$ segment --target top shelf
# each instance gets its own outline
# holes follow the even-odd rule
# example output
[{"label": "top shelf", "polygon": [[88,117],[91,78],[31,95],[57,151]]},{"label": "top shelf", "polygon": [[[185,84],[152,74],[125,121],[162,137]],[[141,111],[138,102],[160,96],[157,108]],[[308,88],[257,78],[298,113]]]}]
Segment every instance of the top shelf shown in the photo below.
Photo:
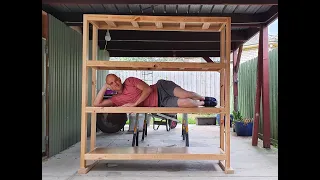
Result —
[{"label": "top shelf", "polygon": [[89,67],[99,70],[140,70],[161,71],[218,71],[226,67],[227,66],[223,63],[205,63],[183,62],[139,62],[117,61],[112,61],[92,60],[88,60],[86,63],[88,68]]},{"label": "top shelf", "polygon": [[126,15],[112,15],[90,14],[85,14],[84,17],[85,18],[98,29],[124,30],[135,30],[158,31],[182,31],[205,32],[220,32],[221,30],[228,21],[229,17],[192,17],[170,16],[148,16]]}]

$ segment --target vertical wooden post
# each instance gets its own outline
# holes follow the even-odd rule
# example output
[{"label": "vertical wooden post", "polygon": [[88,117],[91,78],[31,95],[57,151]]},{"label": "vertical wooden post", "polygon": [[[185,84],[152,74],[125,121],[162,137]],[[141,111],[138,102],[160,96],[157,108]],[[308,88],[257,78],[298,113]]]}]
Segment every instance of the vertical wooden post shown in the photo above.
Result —
[{"label": "vertical wooden post", "polygon": [[[97,60],[97,54],[98,36],[98,30],[96,26],[93,26],[92,35],[92,60]],[[91,144],[90,148],[92,151],[95,147],[96,143],[96,113],[91,113]],[[97,70],[93,68],[92,69],[92,105],[95,99],[97,90],[96,85],[96,80]]]},{"label": "vertical wooden post", "polygon": [[238,50],[233,52],[233,83],[234,99],[234,111],[238,111],[238,72],[240,64],[241,55],[242,53],[242,49],[243,45],[241,45]]},{"label": "vertical wooden post", "polygon": [[88,45],[89,37],[89,23],[85,15],[84,14],[83,19],[83,52],[82,77],[82,94],[81,113],[81,139],[80,158],[80,169],[82,169],[86,168],[86,161],[84,158],[84,156],[86,152],[87,128],[87,114],[85,111],[85,109],[87,105],[88,99],[87,95],[88,81],[87,79],[88,69],[86,65],[87,63],[88,57],[89,43]]},{"label": "vertical wooden post", "polygon": [[230,170],[230,64],[231,44],[231,18],[228,18],[226,25],[226,64],[225,75],[226,73],[225,80],[225,110],[226,114],[225,119],[225,132],[226,146],[225,151],[227,158],[226,156],[225,170],[226,172]]},{"label": "vertical wooden post", "polygon": [[238,102],[237,95],[238,91],[237,80],[237,73],[234,71],[236,71],[235,66],[236,68],[237,57],[238,49],[236,50],[234,50],[232,54],[233,56],[233,93],[234,105],[233,109],[234,111],[238,111]]},{"label": "vertical wooden post", "polygon": [[[220,72],[220,106],[224,108],[225,108],[225,69],[221,69]],[[223,27],[220,33],[220,63],[225,63],[225,27]],[[223,151],[225,148],[225,135],[224,131],[225,131],[224,125],[225,119],[225,115],[226,114],[222,113],[220,115],[220,147]]]},{"label": "vertical wooden post", "polygon": [[259,123],[260,113],[261,91],[261,87],[262,69],[262,61],[261,56],[262,50],[262,46],[260,46],[260,43],[262,39],[262,35],[260,32],[259,37],[259,42],[258,53],[257,68],[256,77],[257,75],[256,82],[256,89],[255,106],[255,110],[253,127],[252,144],[252,146],[257,146],[258,140]]},{"label": "vertical wooden post", "polygon": [[269,67],[268,46],[268,26],[263,26],[265,27],[261,27],[260,32],[262,35],[262,43],[261,40],[259,46],[262,46],[262,55],[261,59],[262,63],[262,101],[263,107],[262,105],[263,111],[263,147],[266,148],[270,148],[270,138],[271,134],[270,129],[270,114],[269,93]]},{"label": "vertical wooden post", "polygon": [[269,61],[268,54],[268,28],[267,26],[265,27],[261,27],[260,30],[258,55],[257,70],[257,76],[256,95],[255,108],[254,123],[252,141],[252,145],[257,146],[258,140],[259,124],[260,112],[261,94],[261,90],[262,92],[263,124],[263,147],[266,148],[270,148],[270,117],[269,94],[269,64],[268,59]]}]

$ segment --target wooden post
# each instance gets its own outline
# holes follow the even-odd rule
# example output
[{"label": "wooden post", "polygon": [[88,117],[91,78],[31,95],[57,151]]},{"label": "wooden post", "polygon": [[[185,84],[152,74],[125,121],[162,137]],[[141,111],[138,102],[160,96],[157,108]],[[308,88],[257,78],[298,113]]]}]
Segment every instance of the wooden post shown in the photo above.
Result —
[{"label": "wooden post", "polygon": [[238,50],[233,52],[233,83],[234,99],[234,110],[237,111],[238,111],[239,106],[238,105],[238,74],[240,63],[242,51],[243,45],[240,45],[239,49]]},{"label": "wooden post", "polygon": [[231,18],[229,18],[227,19],[226,28],[226,56],[225,81],[225,110],[226,114],[225,119],[225,134],[226,144],[225,149],[226,157],[225,170],[226,172],[231,171],[233,171],[234,170],[231,170],[230,161],[230,64],[231,44]]},{"label": "wooden post", "polygon": [[260,114],[261,90],[262,69],[262,61],[261,57],[262,50],[262,46],[260,46],[260,43],[262,39],[262,35],[260,32],[259,37],[259,45],[258,54],[257,69],[256,88],[255,107],[254,121],[253,126],[252,145],[253,146],[257,146],[258,140],[259,122]]},{"label": "wooden post", "polygon": [[[225,107],[225,69],[221,69],[220,72],[220,106]],[[225,148],[225,132],[224,134],[225,128],[225,113],[221,113],[220,116],[220,147],[224,152]],[[225,63],[226,62],[225,53],[225,46],[226,48],[225,39],[225,27],[223,27],[220,33],[220,61],[221,63]]]},{"label": "wooden post", "polygon": [[[97,60],[97,55],[98,37],[98,30],[96,26],[93,26],[92,35],[92,60],[95,61]],[[95,148],[96,142],[96,113],[92,112],[94,113],[91,113],[91,145],[90,147],[91,151]],[[96,96],[97,91],[96,84],[96,79],[97,71],[96,69],[92,69],[92,105],[94,101]]]},{"label": "wooden post", "polygon": [[258,141],[259,124],[260,114],[261,92],[262,90],[262,100],[263,122],[263,147],[266,148],[270,148],[270,117],[269,94],[269,64],[268,59],[269,61],[268,54],[268,28],[267,26],[265,27],[261,27],[260,30],[258,55],[257,70],[257,75],[256,98],[255,107],[254,124],[253,128],[252,145],[257,147]]},{"label": "wooden post", "polygon": [[263,111],[263,147],[266,148],[270,148],[270,138],[271,134],[270,129],[270,114],[269,93],[269,70],[268,43],[268,26],[263,26],[265,27],[261,27],[260,32],[263,35],[259,37],[261,38],[262,36],[262,41],[259,42],[259,46],[263,47],[262,48],[262,54],[259,54],[263,57],[261,57],[262,65],[262,101],[263,107],[262,105]]},{"label": "wooden post", "polygon": [[89,37],[89,23],[87,19],[85,15],[83,18],[83,52],[82,77],[82,93],[81,114],[81,138],[80,159],[80,168],[85,170],[86,166],[86,161],[84,158],[84,156],[86,152],[86,148],[87,142],[86,143],[87,137],[87,114],[85,110],[86,107],[88,103],[87,90],[88,86],[87,81],[88,68],[86,65],[88,60],[88,56],[89,44],[88,45]]}]

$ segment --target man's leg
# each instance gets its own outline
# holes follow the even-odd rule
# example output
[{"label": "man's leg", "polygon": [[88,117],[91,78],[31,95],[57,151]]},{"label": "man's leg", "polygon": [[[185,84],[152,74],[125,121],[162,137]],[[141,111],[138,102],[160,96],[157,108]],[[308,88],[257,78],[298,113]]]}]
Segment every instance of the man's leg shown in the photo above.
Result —
[{"label": "man's leg", "polygon": [[204,105],[204,101],[200,101],[188,98],[182,99],[183,98],[179,98],[177,101],[178,107],[185,107],[187,108],[192,107],[196,107],[203,106]]},{"label": "man's leg", "polygon": [[190,91],[188,91],[180,87],[175,87],[173,92],[174,96],[175,96],[182,99],[187,99],[191,98],[190,99],[203,101],[206,99],[202,96],[201,96],[198,94],[194,92]]},{"label": "man's leg", "polygon": [[182,88],[178,85],[173,82],[173,81],[164,80],[160,80],[157,82],[158,92],[160,96],[160,106],[165,107],[194,107],[205,106],[209,106],[208,102],[205,102],[205,97],[203,97],[191,91],[188,91]]},{"label": "man's leg", "polygon": [[173,96],[167,96],[161,102],[164,107],[187,107],[185,108],[196,107],[202,106],[204,105],[204,101],[195,100],[188,98],[180,98]]},{"label": "man's leg", "polygon": [[[158,82],[158,86],[160,86],[165,92],[171,96],[174,96],[183,99],[191,99],[203,101],[205,100],[205,98],[194,92],[190,91],[188,91],[182,88],[174,82],[169,80],[159,80]],[[186,101],[190,102],[189,100]]]}]

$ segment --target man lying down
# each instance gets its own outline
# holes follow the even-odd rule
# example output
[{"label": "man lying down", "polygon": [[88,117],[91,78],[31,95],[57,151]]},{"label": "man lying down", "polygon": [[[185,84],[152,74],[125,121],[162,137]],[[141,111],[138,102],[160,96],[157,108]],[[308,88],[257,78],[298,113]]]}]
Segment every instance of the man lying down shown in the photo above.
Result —
[{"label": "man lying down", "polygon": [[[166,80],[158,80],[156,84],[150,85],[150,86],[139,78],[129,77],[122,83],[120,78],[114,74],[108,74],[106,77],[106,84],[101,88],[94,101],[93,106],[100,107],[120,106],[125,107],[182,107],[186,108],[195,107],[215,107],[217,104],[217,100],[213,97],[204,97],[194,92],[185,90],[178,85],[172,81]],[[113,91],[117,92],[117,94],[108,99],[103,99],[104,95],[108,88]]]}]

